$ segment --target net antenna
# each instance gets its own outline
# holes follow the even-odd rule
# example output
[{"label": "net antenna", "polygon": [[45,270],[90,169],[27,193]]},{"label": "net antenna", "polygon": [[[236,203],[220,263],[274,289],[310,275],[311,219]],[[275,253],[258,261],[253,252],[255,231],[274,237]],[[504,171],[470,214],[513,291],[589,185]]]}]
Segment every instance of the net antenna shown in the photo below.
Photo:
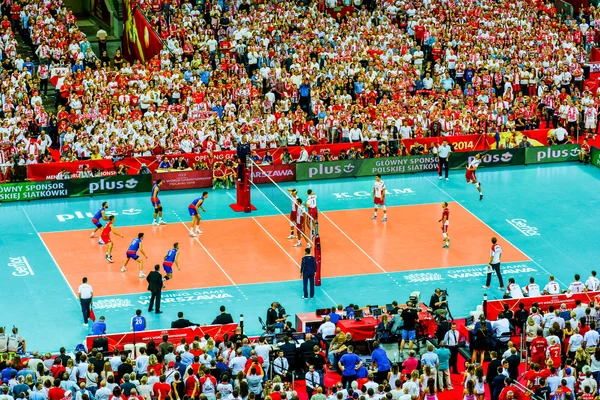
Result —
[{"label": "net antenna", "polygon": [[[250,170],[250,182],[252,189],[257,191],[277,210],[281,217],[286,219],[291,227],[295,227],[297,222],[290,219],[291,213],[287,210],[291,210],[292,206],[296,201],[289,191],[280,187],[259,164],[250,159],[248,163]],[[315,243],[315,239],[318,235],[318,222],[308,214],[305,207],[303,207],[304,211],[305,230],[299,233],[310,245],[310,247],[314,247]],[[275,193],[267,194],[254,182],[255,177],[260,177],[260,184],[269,183],[275,189]]]}]

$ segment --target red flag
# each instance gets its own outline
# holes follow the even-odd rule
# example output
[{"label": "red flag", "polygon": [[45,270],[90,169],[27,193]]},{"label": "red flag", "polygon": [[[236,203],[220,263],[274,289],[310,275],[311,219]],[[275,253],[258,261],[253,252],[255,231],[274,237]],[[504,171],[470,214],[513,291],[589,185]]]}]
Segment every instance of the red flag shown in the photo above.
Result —
[{"label": "red flag", "polygon": [[92,322],[95,322],[96,318],[93,308],[90,307],[89,318]]},{"label": "red flag", "polygon": [[162,42],[157,34],[138,7],[132,7],[130,0],[123,0],[123,18],[124,28],[122,40],[123,42],[123,54],[124,58],[131,62],[136,59],[141,61],[142,63],[146,63],[159,54],[163,46]]}]

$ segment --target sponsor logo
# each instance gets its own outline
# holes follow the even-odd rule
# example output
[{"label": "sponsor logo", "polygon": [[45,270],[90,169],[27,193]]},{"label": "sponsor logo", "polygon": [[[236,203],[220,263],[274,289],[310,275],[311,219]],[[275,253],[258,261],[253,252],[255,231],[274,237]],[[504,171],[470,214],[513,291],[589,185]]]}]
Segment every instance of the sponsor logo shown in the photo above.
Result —
[{"label": "sponsor logo", "polygon": [[437,273],[415,273],[404,276],[404,279],[410,283],[411,283],[434,282],[443,280],[441,274]]},{"label": "sponsor logo", "polygon": [[63,182],[51,182],[47,183],[28,183],[12,185],[10,184],[0,185],[0,200],[29,200],[43,198],[64,197],[68,195],[68,191]]},{"label": "sponsor logo", "polygon": [[254,179],[268,177],[284,177],[293,176],[294,174],[292,169],[291,168],[289,169],[284,169],[262,170],[254,170],[252,177]]},{"label": "sponsor logo", "polygon": [[20,257],[10,257],[9,260],[8,267],[13,269],[12,275],[16,277],[21,277],[26,276],[35,275],[33,270],[25,256]]},{"label": "sponsor logo", "polygon": [[[498,163],[510,163],[513,157],[513,154],[509,152],[503,152],[505,153],[487,154],[482,157],[482,162],[483,164]],[[468,164],[470,164],[472,160],[476,159],[475,158],[474,156],[469,156],[468,159]]]},{"label": "sponsor logo", "polygon": [[94,299],[93,308],[97,310],[104,309],[114,309],[121,308],[132,307],[133,305],[131,301],[127,299],[104,299],[98,300]]},{"label": "sponsor logo", "polygon": [[[93,218],[94,213],[86,212],[76,211],[72,214],[61,214],[55,215],[59,222],[66,222],[67,220],[80,219],[89,219]],[[136,215],[141,213],[142,211],[141,209],[129,208],[131,209],[122,210],[122,215]],[[111,215],[116,216],[120,214],[115,211],[105,211],[105,215],[109,216]]]},{"label": "sponsor logo", "polygon": [[[447,270],[447,277],[450,279],[462,279],[474,277],[482,277],[487,276],[486,267],[482,266],[482,267],[459,269]],[[506,274],[511,274],[515,275],[520,274],[527,274],[533,272],[537,272],[537,270],[528,266],[524,264],[515,264],[511,265],[501,266],[501,273]]]},{"label": "sponsor logo", "polygon": [[[216,289],[218,290],[201,290],[190,292],[162,293],[161,303],[174,303],[197,302],[201,303],[205,301],[222,300],[229,301],[235,297],[224,290]],[[140,305],[145,306],[149,305],[150,297],[145,295],[133,300],[122,298],[115,298],[94,300],[93,308],[97,310],[104,309],[114,309],[138,307]]]},{"label": "sponsor logo", "polygon": [[[103,170],[101,171],[100,172],[100,176],[103,177],[116,176],[117,172],[114,170]],[[78,178],[85,179],[81,177],[80,171],[70,174],[70,179],[80,179]],[[50,174],[45,176],[46,181],[47,180],[53,180],[57,179],[57,175],[55,174]],[[82,170],[82,166],[79,166],[79,169]]]},{"label": "sponsor logo", "polygon": [[131,190],[135,188],[138,184],[138,180],[131,178],[125,181],[118,181],[101,179],[97,181],[91,182],[89,185],[89,193],[92,194],[99,191],[103,192],[123,189],[127,189]]},{"label": "sponsor logo", "polygon": [[436,156],[429,156],[400,158],[382,159],[376,159],[375,163],[368,168],[368,175],[379,174],[409,173],[423,171],[429,171],[437,169],[438,163]]},{"label": "sponsor logo", "polygon": [[[372,196],[372,192],[366,191],[359,191],[355,192],[350,192],[332,193],[335,199],[340,200],[353,200],[366,198]],[[416,193],[410,188],[405,188],[401,189],[387,189],[385,193],[386,193],[386,197],[393,197],[403,195],[413,195]]]},{"label": "sponsor logo", "polygon": [[570,149],[556,149],[551,147],[547,147],[546,149],[540,150],[536,153],[536,158],[538,162],[545,160],[559,160],[567,158],[576,157],[578,156],[580,151],[578,148],[574,147]]},{"label": "sponsor logo", "polygon": [[343,165],[333,165],[319,164],[316,166],[308,168],[308,177],[311,178],[317,176],[337,175],[342,174],[351,174],[355,168],[354,163],[350,162]]},{"label": "sponsor logo", "polygon": [[532,226],[528,225],[527,220],[517,218],[509,220],[507,218],[506,221],[524,235],[528,237],[535,236],[541,236],[537,228]]}]

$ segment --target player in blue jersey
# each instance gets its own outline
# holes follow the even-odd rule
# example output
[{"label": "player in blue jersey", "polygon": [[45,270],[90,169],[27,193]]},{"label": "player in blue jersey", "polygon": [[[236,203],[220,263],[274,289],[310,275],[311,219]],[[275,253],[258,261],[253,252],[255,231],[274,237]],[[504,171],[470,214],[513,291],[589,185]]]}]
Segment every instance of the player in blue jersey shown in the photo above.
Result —
[{"label": "player in blue jersey", "polygon": [[126,260],[122,268],[121,267],[121,272],[125,272],[127,270],[126,267],[130,259],[139,262],[139,277],[143,279],[146,275],[143,272],[143,261],[139,258],[138,251],[147,259],[148,258],[143,248],[143,241],[144,233],[139,233],[137,238],[133,239],[126,253]]},{"label": "player in blue jersey", "polygon": [[[154,209],[154,216],[152,225],[167,224],[163,221],[162,216],[163,211],[161,203],[159,197],[160,187],[162,184],[162,179],[158,179],[153,186],[151,192],[151,202]],[[157,220],[157,215],[158,217],[158,223]]]},{"label": "player in blue jersey", "polygon": [[208,192],[204,191],[202,196],[193,200],[188,207],[189,213],[192,219],[191,227],[189,232],[191,237],[195,237],[196,233],[200,234],[204,233],[199,229],[200,218],[199,209],[202,209],[203,212],[207,212],[206,211],[203,206],[204,201],[208,198]]},{"label": "player in blue jersey", "polygon": [[179,271],[180,269],[178,261],[179,255],[179,243],[173,243],[173,248],[168,251],[164,258],[163,264],[163,268],[166,274],[167,275],[163,278],[163,282],[167,280],[172,279],[172,271],[173,273],[172,267],[174,263]]},{"label": "player in blue jersey", "polygon": [[108,208],[108,204],[107,202],[103,202],[101,208],[94,214],[92,218],[92,222],[96,227],[96,229],[91,233],[90,237],[93,238],[98,230],[102,229],[103,225],[100,221],[103,220],[108,221],[108,216],[106,215],[106,211]]}]

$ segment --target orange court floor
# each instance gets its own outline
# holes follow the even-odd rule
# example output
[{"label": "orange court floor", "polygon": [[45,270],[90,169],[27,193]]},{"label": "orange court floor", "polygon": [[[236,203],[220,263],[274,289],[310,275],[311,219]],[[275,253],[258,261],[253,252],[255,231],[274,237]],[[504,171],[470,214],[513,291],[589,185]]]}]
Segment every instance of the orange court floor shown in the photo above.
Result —
[{"label": "orange court floor", "polygon": [[[107,247],[98,244],[98,232],[95,238],[90,238],[90,230],[41,233],[42,238],[68,282],[76,293],[82,277],[86,276],[95,283],[94,290],[96,296],[115,295],[146,292],[147,286],[145,280],[138,277],[137,263],[131,260],[125,273],[120,272],[129,243],[140,232],[145,233],[143,248],[149,258],[141,257],[146,275],[157,264],[162,264],[163,257],[176,241],[180,244],[179,271],[174,267],[174,277],[166,283],[166,289],[175,290],[284,281],[299,279],[299,264],[304,252],[304,247],[294,247],[295,240],[286,239],[290,232],[289,223],[283,215],[222,220],[204,221],[200,225],[204,233],[195,238],[189,236],[187,228],[182,222],[159,226],[114,227],[124,238],[111,235],[114,244],[112,265],[103,258]],[[461,206],[451,204],[450,227],[451,249],[442,249],[443,243],[439,219],[441,215],[440,203],[404,206],[388,207],[388,222],[382,223],[381,209],[378,220],[371,220],[372,210],[368,209],[321,212],[319,216],[319,232],[321,239],[323,263],[322,277],[333,277],[467,266],[487,263],[491,237],[496,236],[503,242],[503,262],[528,261],[528,257],[498,235]]]}]

